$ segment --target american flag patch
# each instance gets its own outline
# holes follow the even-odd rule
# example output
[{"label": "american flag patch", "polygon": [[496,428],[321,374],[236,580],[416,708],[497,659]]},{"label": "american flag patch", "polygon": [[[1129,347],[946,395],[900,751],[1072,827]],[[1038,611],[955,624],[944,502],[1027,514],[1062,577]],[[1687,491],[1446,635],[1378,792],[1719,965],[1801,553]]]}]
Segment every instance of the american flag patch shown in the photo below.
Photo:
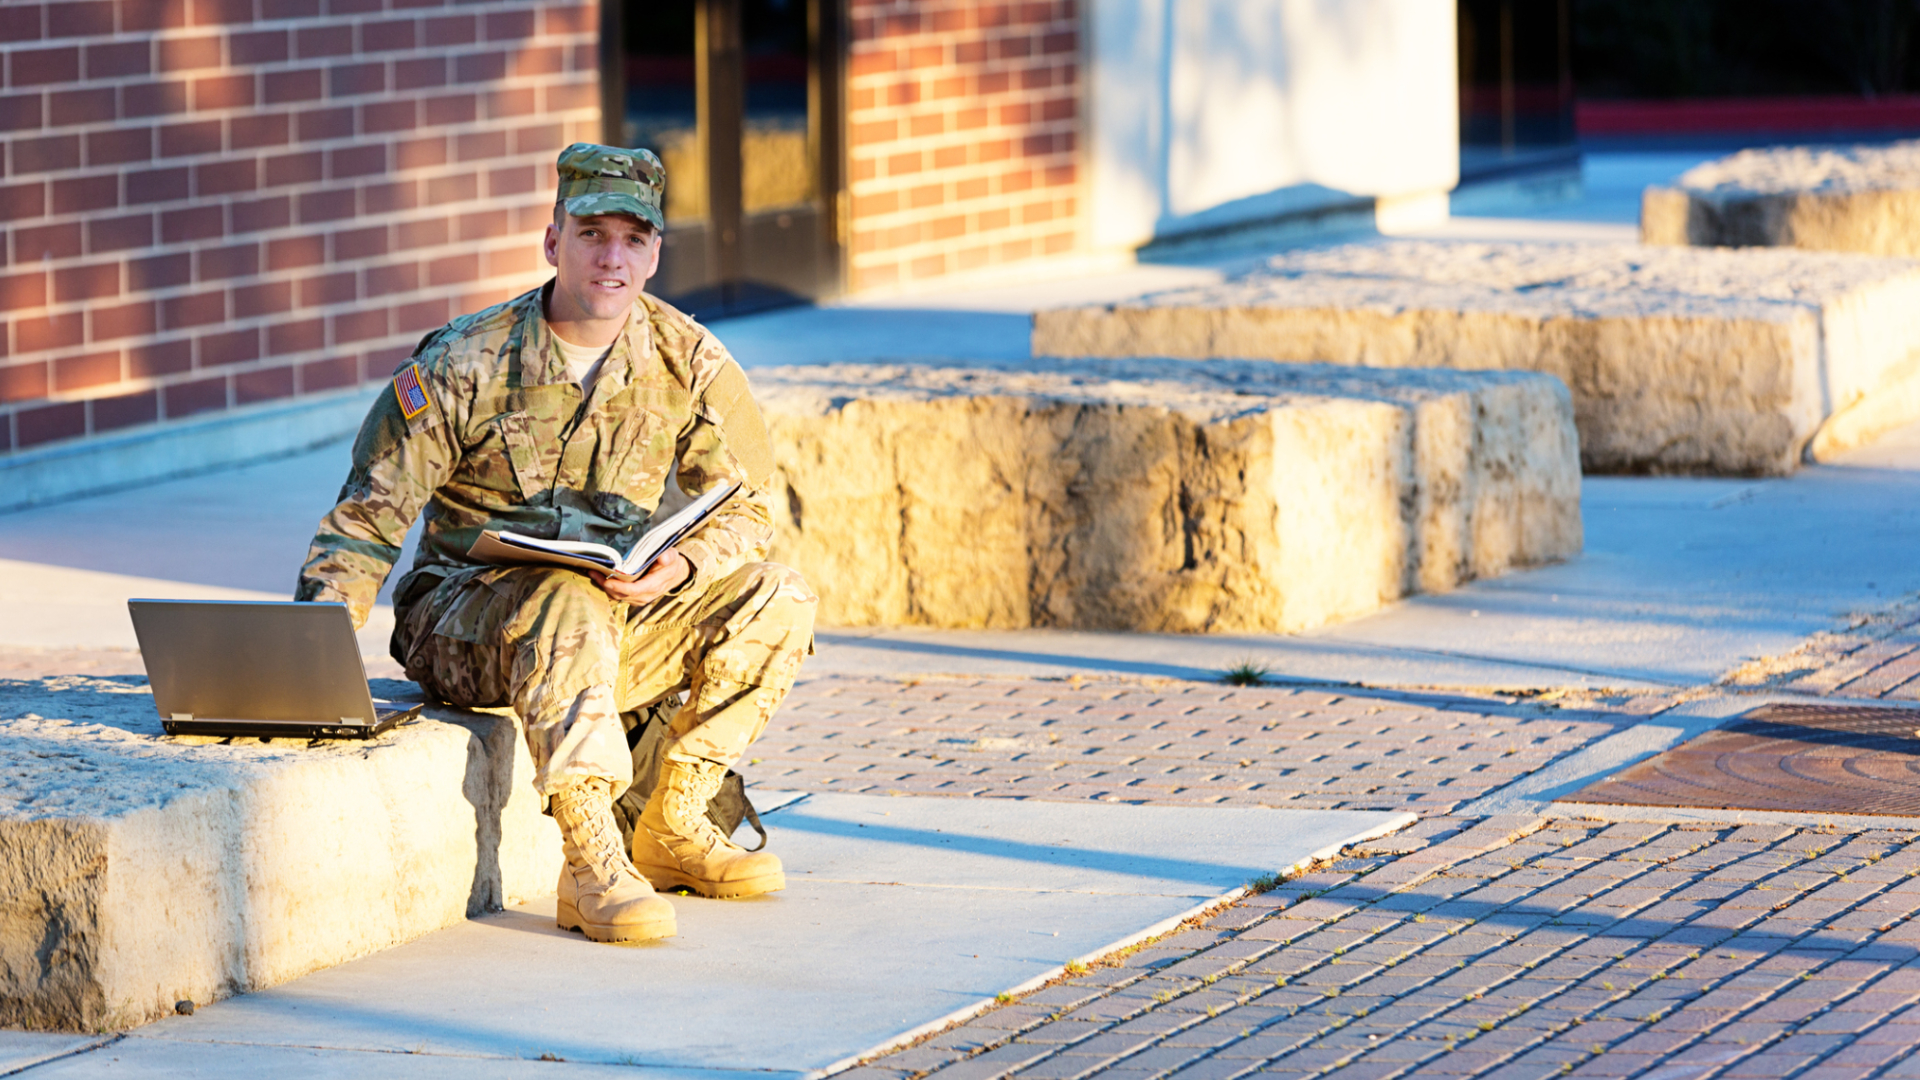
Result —
[{"label": "american flag patch", "polygon": [[426,411],[429,406],[429,400],[421,383],[417,365],[411,363],[396,374],[393,384],[395,395],[404,417],[409,421]]}]

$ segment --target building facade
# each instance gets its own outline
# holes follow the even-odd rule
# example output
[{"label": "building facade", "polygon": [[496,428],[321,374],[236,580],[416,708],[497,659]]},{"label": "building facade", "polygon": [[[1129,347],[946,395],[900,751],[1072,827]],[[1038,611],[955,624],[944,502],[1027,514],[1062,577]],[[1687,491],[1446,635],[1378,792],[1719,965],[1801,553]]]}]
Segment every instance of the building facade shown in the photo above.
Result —
[{"label": "building facade", "polygon": [[553,154],[570,140],[599,135],[597,11],[589,6],[506,0],[461,5],[349,0],[58,0],[0,5],[5,175],[0,191],[7,268],[0,278],[0,404],[7,452],[346,389],[386,378],[420,335],[455,314],[511,295],[543,280],[534,240],[550,214]]},{"label": "building facade", "polygon": [[[550,215],[554,155],[575,140],[653,147],[668,163],[668,242],[656,291],[708,317],[846,292],[912,288],[1052,258],[1120,251],[1317,210],[1442,197],[1456,173],[1451,4],[1446,0],[639,0],[608,4],[499,0],[16,0],[0,6],[0,258],[0,464],[17,483],[0,508],[87,488],[90,472],[76,453],[101,440],[123,448],[99,484],[236,460],[350,430],[356,413],[427,329],[544,281],[538,238]],[[260,415],[253,434],[169,456],[136,450],[140,438]],[[318,428],[285,420],[307,405],[334,410]],[[64,478],[29,482],[27,470],[56,456]]]}]

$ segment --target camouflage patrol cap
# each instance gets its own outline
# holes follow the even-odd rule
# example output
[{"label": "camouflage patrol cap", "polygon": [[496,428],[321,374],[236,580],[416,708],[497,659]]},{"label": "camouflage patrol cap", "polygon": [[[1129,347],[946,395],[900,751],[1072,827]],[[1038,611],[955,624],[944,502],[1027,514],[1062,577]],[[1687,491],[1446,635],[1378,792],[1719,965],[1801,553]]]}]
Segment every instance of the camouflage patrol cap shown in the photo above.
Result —
[{"label": "camouflage patrol cap", "polygon": [[564,202],[567,214],[577,217],[614,213],[636,215],[657,230],[664,230],[662,207],[665,171],[661,160],[645,148],[630,150],[595,144],[575,143],[561,152],[557,161],[558,181],[557,199]]}]

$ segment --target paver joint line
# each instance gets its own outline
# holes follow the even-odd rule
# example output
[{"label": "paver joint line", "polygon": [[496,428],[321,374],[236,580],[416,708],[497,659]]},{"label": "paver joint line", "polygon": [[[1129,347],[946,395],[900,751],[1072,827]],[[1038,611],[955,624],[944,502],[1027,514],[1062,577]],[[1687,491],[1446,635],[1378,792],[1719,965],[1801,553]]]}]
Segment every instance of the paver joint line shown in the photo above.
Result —
[{"label": "paver joint line", "polygon": [[[1382,909],[1405,885],[1384,884],[1369,901],[1327,911],[1304,930],[1263,941],[1260,931],[1301,913],[1308,900],[1356,891],[1408,857],[1379,861],[1361,844],[1354,857],[1300,876],[1213,917],[1208,926],[1234,921],[1213,944],[1147,962],[1131,980],[1086,989],[1127,1005],[1115,1011],[1080,1006],[1005,1032],[1001,1042],[1052,1047],[1032,1065],[1003,1071],[1010,1077],[1066,1075],[1065,1065],[1041,1068],[1074,1045],[1047,1037],[1048,1026],[1090,1019],[1109,1028],[1163,1014],[1175,1019],[1135,1047],[1099,1059],[1110,1075],[1234,1077],[1268,1069],[1332,1076],[1639,1074],[1686,1064],[1710,1047],[1717,1076],[1739,1061],[1796,1061],[1795,1070],[1875,1045],[1873,1033],[1920,1022],[1920,905],[1920,821],[1915,833],[1557,822],[1524,831],[1490,820],[1458,823],[1454,837],[1487,836],[1492,842],[1423,871],[1420,882],[1443,882],[1455,902],[1486,893],[1505,877],[1532,873],[1532,883],[1470,917],[1439,922],[1422,913]],[[1677,909],[1665,923],[1644,925],[1646,910],[1727,870],[1755,870],[1746,884],[1786,896],[1701,932]],[[1177,1066],[1158,1050],[1208,1023],[1235,1027],[1246,1014],[1246,1027]],[[1207,976],[1192,977],[1209,951],[1235,947]],[[911,1075],[966,1076],[957,1054],[947,1065]],[[1848,930],[1841,920],[1871,911],[1873,928]],[[1615,857],[1566,858],[1574,849],[1610,850]],[[1221,1003],[1188,1004],[1231,986]],[[1368,992],[1405,969],[1412,979]],[[1910,1061],[1911,1040],[1885,1061]],[[1076,1044],[1089,1045],[1099,1034],[1077,1029]],[[1873,950],[1890,945],[1898,955],[1875,960]],[[1512,848],[1511,863],[1483,856]],[[1258,904],[1258,917],[1233,919]]]},{"label": "paver joint line", "polygon": [[[797,687],[776,730],[763,740],[749,775],[773,787],[894,794],[1031,797],[1336,809],[1392,809],[1439,816],[1564,757],[1635,718],[1605,712],[1607,701],[1565,710],[1508,700],[1342,688],[1341,693],[1285,687],[1228,688],[1197,683],[1084,680],[1080,686],[1034,680],[922,679],[906,682],[844,677],[806,680]],[[1009,709],[983,718],[970,709],[971,698],[985,687]],[[1142,732],[1165,730],[1177,717],[1184,728],[1176,741],[1145,743]],[[1409,743],[1422,746],[1422,756],[1385,770],[1369,766],[1402,754]],[[1336,747],[1326,740],[1330,728],[1365,720]],[[1190,699],[1204,695],[1214,706],[1203,718],[1190,715]],[[1085,711],[1096,702],[1123,704],[1098,716]]]}]

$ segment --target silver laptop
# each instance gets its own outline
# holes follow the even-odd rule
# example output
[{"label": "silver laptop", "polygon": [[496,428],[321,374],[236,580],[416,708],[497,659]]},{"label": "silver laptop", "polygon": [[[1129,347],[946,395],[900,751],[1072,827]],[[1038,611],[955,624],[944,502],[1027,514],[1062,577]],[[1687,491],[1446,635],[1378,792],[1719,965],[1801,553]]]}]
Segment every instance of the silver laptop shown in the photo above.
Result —
[{"label": "silver laptop", "polygon": [[318,603],[131,599],[128,604],[154,698],[167,733],[272,738],[368,738],[419,712],[421,704],[376,700],[372,695],[347,607],[339,603]]}]

